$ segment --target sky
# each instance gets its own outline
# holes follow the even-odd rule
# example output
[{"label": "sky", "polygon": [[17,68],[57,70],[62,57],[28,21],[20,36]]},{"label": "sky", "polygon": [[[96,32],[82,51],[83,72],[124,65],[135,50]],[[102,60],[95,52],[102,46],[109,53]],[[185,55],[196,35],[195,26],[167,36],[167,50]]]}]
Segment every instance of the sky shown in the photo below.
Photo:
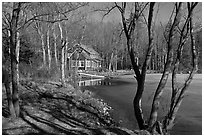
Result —
[{"label": "sky", "polygon": [[[159,4],[154,7],[156,7],[155,12],[156,14],[158,5],[159,5],[159,9],[157,17],[157,23],[166,23],[168,20],[172,12],[174,5],[174,3],[170,2],[159,2]],[[103,20],[105,22],[119,22],[121,21],[121,17],[119,11],[116,9],[107,15]],[[90,5],[91,9],[98,9],[108,7],[106,6],[111,6],[112,3],[104,2],[92,2],[88,5]],[[91,15],[90,16],[91,20],[96,21],[101,21],[104,14],[104,12],[93,12],[89,14]],[[196,10],[196,16],[195,18],[201,21],[202,19],[202,3],[199,3]]]}]

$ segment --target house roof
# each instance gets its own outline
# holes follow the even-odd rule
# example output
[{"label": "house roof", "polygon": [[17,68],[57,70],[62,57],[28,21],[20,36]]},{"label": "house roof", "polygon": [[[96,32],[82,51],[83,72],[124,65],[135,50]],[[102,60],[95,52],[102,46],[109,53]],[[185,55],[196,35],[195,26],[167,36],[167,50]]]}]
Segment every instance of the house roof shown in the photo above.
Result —
[{"label": "house roof", "polygon": [[99,53],[95,51],[92,47],[93,46],[87,45],[85,45],[81,44],[80,47],[86,51],[91,54],[99,55]]},{"label": "house roof", "polygon": [[102,60],[102,59],[97,51],[95,51],[91,45],[77,44],[76,43],[73,47],[74,49],[77,48],[81,48],[82,49],[82,53],[86,59],[89,59]]},{"label": "house roof", "polygon": [[87,52],[83,51],[82,52],[81,54],[87,59],[93,59],[91,57]]}]

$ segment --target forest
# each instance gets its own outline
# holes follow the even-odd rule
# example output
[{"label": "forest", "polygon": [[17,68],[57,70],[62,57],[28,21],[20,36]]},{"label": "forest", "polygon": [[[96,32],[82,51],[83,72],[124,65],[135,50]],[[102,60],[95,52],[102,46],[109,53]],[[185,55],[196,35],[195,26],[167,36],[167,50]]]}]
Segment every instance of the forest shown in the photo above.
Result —
[{"label": "forest", "polygon": [[[5,92],[8,103],[7,108],[12,118],[16,118],[22,115],[21,112],[26,108],[22,108],[23,85],[29,81],[42,80],[51,80],[59,83],[60,87],[66,87],[68,83],[72,82],[77,74],[76,70],[69,69],[68,52],[73,49],[74,45],[79,44],[89,45],[101,56],[101,66],[96,69],[97,74],[116,73],[122,70],[130,72],[134,74],[138,85],[133,103],[136,119],[141,130],[147,130],[153,134],[156,132],[160,134],[166,134],[168,129],[172,126],[171,120],[175,118],[176,111],[183,99],[184,92],[191,82],[193,78],[193,74],[202,73],[202,30],[201,3],[172,3],[172,8],[167,21],[159,21],[159,15],[162,3],[147,2],[125,3],[127,2],[104,3],[72,2],[3,2],[2,4],[2,82],[5,86]],[[151,113],[148,123],[145,122],[142,115],[141,100],[144,89],[145,74],[159,73],[163,75],[154,96]],[[158,108],[159,100],[165,86],[165,81],[168,77],[172,72],[172,101],[169,108],[170,110],[162,126],[155,117]],[[188,76],[181,88],[177,88],[176,74],[187,74]],[[75,133],[80,135],[80,132]]]}]

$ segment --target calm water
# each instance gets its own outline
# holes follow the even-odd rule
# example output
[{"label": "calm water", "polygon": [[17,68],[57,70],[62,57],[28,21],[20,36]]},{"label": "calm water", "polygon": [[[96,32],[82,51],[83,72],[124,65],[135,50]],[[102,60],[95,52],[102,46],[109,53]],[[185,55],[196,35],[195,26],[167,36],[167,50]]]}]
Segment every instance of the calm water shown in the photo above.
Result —
[{"label": "calm water", "polygon": [[[133,76],[124,76],[117,79],[110,79],[102,80],[98,79],[86,81],[81,81],[79,84],[82,89],[87,89],[95,93],[95,96],[104,100],[113,108],[112,114],[115,120],[119,122],[121,126],[126,127],[130,129],[138,129],[138,125],[134,116],[134,112],[132,102],[134,97],[137,84]],[[196,75],[189,88],[183,102],[177,115],[176,124],[170,134],[202,134],[202,75]],[[161,75],[157,74],[153,74],[151,75],[147,75],[144,96],[142,103],[143,107],[143,112],[146,119],[149,117],[149,112],[151,108],[151,104],[154,93]],[[167,110],[167,107],[169,103],[171,93],[171,84],[169,79],[161,100],[161,107],[159,113],[162,115],[166,114]],[[185,75],[178,76],[180,83],[185,79]]]}]

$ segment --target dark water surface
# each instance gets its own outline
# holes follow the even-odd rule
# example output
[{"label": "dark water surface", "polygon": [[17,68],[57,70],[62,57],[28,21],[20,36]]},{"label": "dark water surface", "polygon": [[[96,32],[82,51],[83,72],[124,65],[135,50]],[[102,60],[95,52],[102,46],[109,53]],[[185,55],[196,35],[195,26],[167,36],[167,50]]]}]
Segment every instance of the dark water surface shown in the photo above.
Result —
[{"label": "dark water surface", "polygon": [[[82,89],[87,89],[93,92],[97,98],[101,98],[110,105],[113,109],[112,114],[115,120],[120,123],[120,126],[126,127],[130,129],[139,129],[135,118],[134,113],[132,102],[135,95],[137,85],[135,80],[133,76],[122,76],[122,77],[115,79],[100,80],[100,79],[92,81],[82,81],[80,84]],[[185,134],[189,135],[202,134],[202,75],[195,75],[194,79],[191,84],[188,90],[177,115],[176,122],[175,126],[171,132],[171,134],[183,135]],[[147,120],[149,117],[153,96],[161,76],[160,74],[152,74],[146,76],[145,91],[143,95],[143,99],[142,103],[144,116]],[[159,113],[163,116],[167,113],[167,107],[169,103],[171,95],[171,79],[169,79],[166,87],[161,99],[161,105]],[[178,78],[179,82],[183,82],[186,76],[187,75],[179,75]]]}]

